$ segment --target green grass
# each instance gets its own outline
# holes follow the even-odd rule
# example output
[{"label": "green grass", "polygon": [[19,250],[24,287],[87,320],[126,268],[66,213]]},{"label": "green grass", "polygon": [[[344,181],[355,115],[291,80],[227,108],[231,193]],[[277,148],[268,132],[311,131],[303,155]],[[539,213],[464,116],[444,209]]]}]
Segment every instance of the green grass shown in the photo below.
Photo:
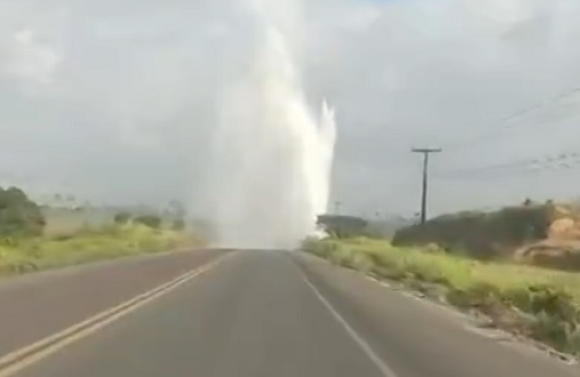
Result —
[{"label": "green grass", "polygon": [[200,244],[195,238],[183,232],[167,229],[153,229],[143,225],[134,224],[119,226],[104,226],[97,229],[85,229],[75,233],[50,237],[46,236],[32,239],[6,240],[0,244],[0,276],[6,276],[44,269],[60,267],[89,262],[168,250]]},{"label": "green grass", "polygon": [[307,240],[304,244],[304,249],[339,265],[351,268],[385,279],[396,280],[414,289],[419,289],[428,294],[436,292],[438,298],[463,309],[476,310],[489,316],[497,327],[541,341],[560,351],[577,355],[580,353],[580,274],[506,263],[486,263],[444,253],[413,248],[398,248],[385,241],[361,238],[342,240],[333,239],[317,240]]}]

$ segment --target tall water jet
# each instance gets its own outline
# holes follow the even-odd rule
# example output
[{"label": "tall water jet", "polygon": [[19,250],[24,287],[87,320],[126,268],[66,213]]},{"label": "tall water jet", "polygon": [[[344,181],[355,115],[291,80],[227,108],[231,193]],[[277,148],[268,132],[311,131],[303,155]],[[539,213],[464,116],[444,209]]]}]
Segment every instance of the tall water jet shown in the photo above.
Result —
[{"label": "tall water jet", "polygon": [[257,37],[255,50],[245,71],[226,86],[218,107],[219,117],[215,133],[213,153],[208,171],[211,175],[208,196],[211,207],[209,216],[220,245],[244,248],[293,248],[306,236],[316,230],[316,216],[326,212],[329,196],[332,164],[336,134],[334,111],[324,101],[320,116],[314,116],[309,108],[301,82],[299,66],[293,56],[288,37],[267,17],[258,4],[254,2]]}]

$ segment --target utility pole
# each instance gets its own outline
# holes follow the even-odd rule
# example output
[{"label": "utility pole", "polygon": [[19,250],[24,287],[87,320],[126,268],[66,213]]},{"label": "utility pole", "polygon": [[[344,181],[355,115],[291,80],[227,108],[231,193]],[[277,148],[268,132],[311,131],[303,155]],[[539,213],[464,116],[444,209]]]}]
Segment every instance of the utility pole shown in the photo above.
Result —
[{"label": "utility pole", "polygon": [[342,203],[341,202],[337,200],[336,202],[335,200],[335,215],[340,215],[340,208]]},{"label": "utility pole", "polygon": [[431,153],[438,153],[443,150],[440,148],[413,148],[412,151],[414,153],[423,153],[423,174],[422,187],[421,204],[420,221],[422,225],[426,222],[427,214],[427,203],[428,181],[428,175],[429,157]]}]

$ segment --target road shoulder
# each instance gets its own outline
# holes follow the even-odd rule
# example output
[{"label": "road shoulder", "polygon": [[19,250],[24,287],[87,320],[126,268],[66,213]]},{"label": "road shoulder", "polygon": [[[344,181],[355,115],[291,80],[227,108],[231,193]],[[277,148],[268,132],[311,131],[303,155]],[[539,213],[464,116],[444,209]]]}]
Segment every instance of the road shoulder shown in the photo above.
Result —
[{"label": "road shoulder", "polygon": [[470,317],[448,308],[384,286],[355,271],[333,265],[313,255],[299,253],[292,257],[313,283],[349,322],[390,365],[402,375],[428,375],[436,377],[461,377],[467,375],[471,377],[486,377],[491,375],[536,376],[579,376],[578,366],[569,366],[548,356],[537,349],[506,339],[490,337],[483,333],[474,332],[474,322]]}]

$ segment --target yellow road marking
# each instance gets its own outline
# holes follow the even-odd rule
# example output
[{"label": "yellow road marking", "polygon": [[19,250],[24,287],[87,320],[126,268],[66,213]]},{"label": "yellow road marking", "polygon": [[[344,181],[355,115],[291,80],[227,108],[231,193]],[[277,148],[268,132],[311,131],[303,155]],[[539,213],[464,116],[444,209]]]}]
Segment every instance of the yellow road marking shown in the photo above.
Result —
[{"label": "yellow road marking", "polygon": [[106,326],[173,290],[215,267],[225,259],[234,254],[227,254],[213,261],[177,277],[168,282],[135,297],[112,308],[106,310],[66,329],[4,356],[0,358],[0,377],[8,377],[21,370],[49,356],[74,342],[86,337]]}]

